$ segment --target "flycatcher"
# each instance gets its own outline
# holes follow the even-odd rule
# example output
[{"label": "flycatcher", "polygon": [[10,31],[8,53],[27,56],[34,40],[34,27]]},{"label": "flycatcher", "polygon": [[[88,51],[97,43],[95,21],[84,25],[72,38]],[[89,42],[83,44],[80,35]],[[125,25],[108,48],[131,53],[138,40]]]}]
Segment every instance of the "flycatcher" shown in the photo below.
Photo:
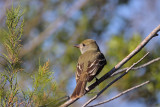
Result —
[{"label": "flycatcher", "polygon": [[89,39],[87,39],[85,40],[78,45],[75,45],[75,47],[79,48],[82,55],[79,57],[77,66],[76,79],[76,89],[75,87],[74,91],[71,96],[71,99],[78,98],[82,97],[85,93],[86,90],[85,90],[87,82],[89,82],[93,80],[96,75],[100,73],[100,72],[106,64],[107,63],[105,58],[103,54],[101,52],[95,40]]}]

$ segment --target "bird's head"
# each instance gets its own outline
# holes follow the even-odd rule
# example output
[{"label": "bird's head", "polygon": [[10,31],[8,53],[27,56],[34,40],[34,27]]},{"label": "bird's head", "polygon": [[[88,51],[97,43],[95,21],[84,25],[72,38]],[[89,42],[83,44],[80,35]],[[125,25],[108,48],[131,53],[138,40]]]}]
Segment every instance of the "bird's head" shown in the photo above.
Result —
[{"label": "bird's head", "polygon": [[88,51],[92,50],[99,51],[99,48],[95,40],[91,39],[87,39],[83,41],[79,44],[74,46],[80,49],[81,54],[82,54]]}]

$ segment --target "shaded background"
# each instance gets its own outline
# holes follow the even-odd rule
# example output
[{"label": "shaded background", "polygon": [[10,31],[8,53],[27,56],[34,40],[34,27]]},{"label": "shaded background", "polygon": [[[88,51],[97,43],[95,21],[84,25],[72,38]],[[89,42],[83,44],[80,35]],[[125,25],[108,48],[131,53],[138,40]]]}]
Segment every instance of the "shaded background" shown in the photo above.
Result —
[{"label": "shaded background", "polygon": [[[85,39],[90,38],[96,40],[105,56],[108,62],[99,77],[106,73],[134,49],[153,29],[159,25],[160,21],[160,0],[0,0],[0,29],[6,28],[5,21],[5,16],[6,8],[11,8],[12,4],[16,7],[19,3],[24,12],[23,16],[25,20],[24,33],[22,40],[23,47],[21,53],[20,53],[23,59],[22,67],[24,68],[24,71],[18,74],[18,80],[20,85],[24,90],[28,89],[32,89],[32,83],[30,80],[30,75],[34,73],[38,66],[39,58],[44,61],[50,60],[50,68],[54,73],[54,77],[57,85],[55,98],[60,98],[66,95],[70,95],[73,91],[75,87],[75,75],[77,59],[80,54],[79,50],[73,47],[73,45],[79,43]],[[95,101],[92,104],[112,97],[122,91],[147,80],[152,80],[153,82],[142,88],[138,89],[107,104],[102,105],[101,107],[108,106],[116,107],[117,103],[121,107],[135,107],[158,106],[160,102],[160,83],[159,85],[160,77],[160,61],[137,71],[132,71],[123,78],[117,82]],[[160,56],[160,36],[155,38],[140,52],[134,58],[124,65],[124,67],[130,66],[140,58],[148,51],[151,52],[149,56],[143,60],[141,64],[145,63]],[[88,94],[76,102],[73,106],[80,106],[95,94]],[[94,89],[92,92],[97,92],[113,79],[109,79]],[[0,43],[0,51],[3,52],[3,48]],[[4,35],[0,35],[1,39]]]}]

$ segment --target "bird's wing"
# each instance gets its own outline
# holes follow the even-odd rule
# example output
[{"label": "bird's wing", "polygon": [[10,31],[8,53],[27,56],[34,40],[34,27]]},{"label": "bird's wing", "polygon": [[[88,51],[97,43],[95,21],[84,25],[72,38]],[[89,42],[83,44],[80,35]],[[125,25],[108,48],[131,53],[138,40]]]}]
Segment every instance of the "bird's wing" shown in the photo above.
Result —
[{"label": "bird's wing", "polygon": [[77,66],[77,71],[75,75],[76,75],[76,81],[77,83],[79,79],[82,72],[83,72],[84,64],[85,63],[81,64],[78,63]]},{"label": "bird's wing", "polygon": [[[81,63],[78,63],[77,65],[76,80],[77,83],[79,79],[82,72],[85,72],[86,69],[88,76],[88,81],[91,81],[102,69],[106,63],[106,60],[104,56],[101,52],[96,52],[98,53],[94,53],[94,55],[92,54],[86,57],[88,58],[85,57],[87,56],[83,57],[85,59],[89,59],[87,60],[86,60],[82,63],[82,61],[80,61]],[[87,69],[85,66],[84,68],[84,63],[87,64]],[[82,56],[81,58],[82,60]]]},{"label": "bird's wing", "polygon": [[88,65],[87,72],[89,76],[88,80],[89,82],[92,81],[95,76],[100,73],[100,72],[103,68],[105,64],[106,66],[106,62],[107,63],[105,58],[103,54],[99,52],[95,55],[97,56],[93,59],[95,60],[89,61],[88,60]]}]

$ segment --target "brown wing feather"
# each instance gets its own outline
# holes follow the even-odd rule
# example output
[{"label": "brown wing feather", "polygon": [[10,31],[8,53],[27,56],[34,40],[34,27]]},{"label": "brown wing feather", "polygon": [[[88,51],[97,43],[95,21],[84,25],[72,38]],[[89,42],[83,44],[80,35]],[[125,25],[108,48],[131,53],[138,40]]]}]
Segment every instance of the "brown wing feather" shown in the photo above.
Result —
[{"label": "brown wing feather", "polygon": [[[76,81],[77,83],[80,78],[80,74],[81,76],[82,72],[86,72],[87,70],[88,76],[88,82],[92,81],[95,76],[99,74],[102,69],[103,69],[104,65],[106,65],[106,60],[103,54],[99,52],[97,52],[97,54],[93,56],[89,56],[87,57],[88,59],[87,63],[85,61],[85,64],[89,64],[88,65],[86,70],[84,67],[84,61],[83,64],[81,60],[80,62],[82,63],[78,63],[77,66],[76,79]],[[86,57],[82,56],[84,57],[80,58],[80,60],[83,59],[83,62]]]},{"label": "brown wing feather", "polygon": [[103,69],[104,65],[106,65],[106,60],[103,54],[101,54],[103,53],[99,54],[97,58],[92,62],[88,61],[88,67],[87,71],[89,75],[88,81],[90,81],[88,82],[92,81],[95,76],[99,74],[102,69]]},{"label": "brown wing feather", "polygon": [[83,54],[84,55],[81,55],[78,62],[80,62],[77,65],[76,80],[77,84],[75,89],[71,96],[72,100],[74,98],[79,98],[84,95],[85,91],[85,89],[87,82],[88,82],[92,81],[95,76],[100,72],[106,63],[106,62],[105,58],[103,54],[99,52],[96,52],[93,56],[93,54],[91,51],[87,56]]},{"label": "brown wing feather", "polygon": [[77,67],[77,71],[75,75],[76,75],[76,83],[77,83],[79,79],[81,74],[83,71],[84,63],[80,65],[78,62]]}]

